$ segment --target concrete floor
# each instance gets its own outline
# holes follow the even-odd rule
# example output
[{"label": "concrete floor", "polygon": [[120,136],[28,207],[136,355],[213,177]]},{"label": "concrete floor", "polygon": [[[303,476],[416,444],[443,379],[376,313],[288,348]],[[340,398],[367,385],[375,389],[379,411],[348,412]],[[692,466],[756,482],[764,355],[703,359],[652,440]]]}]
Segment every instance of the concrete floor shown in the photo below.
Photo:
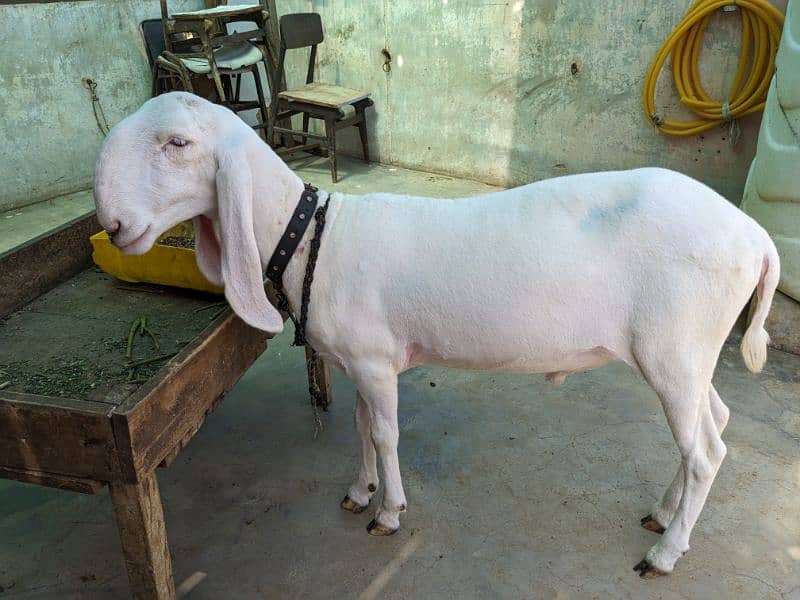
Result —
[{"label": "concrete floor", "polygon": [[[303,353],[289,346],[290,330],[275,340],[171,467],[159,474],[177,583],[190,599],[321,598],[768,598],[800,600],[800,357],[772,350],[764,374],[747,373],[734,344],[725,347],[714,383],[733,414],[724,436],[729,451],[692,539],[692,548],[669,578],[641,581],[631,569],[658,537],[637,524],[672,479],[678,455],[654,393],[622,364],[571,377],[557,389],[538,376],[500,375],[421,367],[402,375],[400,385],[401,465],[409,505],[400,533],[390,538],[372,538],[364,531],[373,510],[354,516],[337,506],[357,470],[357,437],[352,426],[354,387],[340,374],[334,375],[334,406],[323,418],[325,429],[315,441],[305,387]],[[127,582],[107,492],[89,497],[0,480],[0,598],[120,598],[127,594]],[[418,173],[345,163],[340,189],[348,185],[446,195],[477,193],[485,186]],[[325,186],[325,164],[315,160],[302,168],[303,176]]]}]

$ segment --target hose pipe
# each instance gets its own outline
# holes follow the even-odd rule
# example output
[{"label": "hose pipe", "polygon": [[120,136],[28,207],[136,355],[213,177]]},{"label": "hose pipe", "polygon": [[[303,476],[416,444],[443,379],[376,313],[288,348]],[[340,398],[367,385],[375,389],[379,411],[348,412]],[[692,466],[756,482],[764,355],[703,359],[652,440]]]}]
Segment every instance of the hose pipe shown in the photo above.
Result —
[{"label": "hose pipe", "polygon": [[[648,70],[643,90],[643,105],[646,116],[662,133],[678,136],[693,135],[756,112],[763,110],[772,76],[784,18],[783,14],[766,0],[697,0],[660,49]],[[699,59],[705,30],[715,11],[730,6],[739,8],[742,20],[742,40],[737,70],[727,101],[719,102],[710,98],[703,87],[699,73]],[[689,121],[679,121],[662,118],[655,109],[655,90],[658,77],[667,58],[672,55],[672,74],[681,102],[699,118]]]}]

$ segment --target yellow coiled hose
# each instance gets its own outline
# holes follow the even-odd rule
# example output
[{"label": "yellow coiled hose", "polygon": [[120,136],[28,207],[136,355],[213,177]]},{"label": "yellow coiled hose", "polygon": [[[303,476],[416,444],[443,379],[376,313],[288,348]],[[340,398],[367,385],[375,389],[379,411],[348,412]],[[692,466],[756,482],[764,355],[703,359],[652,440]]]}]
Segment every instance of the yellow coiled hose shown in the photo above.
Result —
[{"label": "yellow coiled hose", "polygon": [[[766,0],[697,0],[661,48],[648,71],[643,91],[643,103],[646,116],[662,133],[679,136],[692,135],[763,109],[774,68],[775,57],[780,39],[784,15]],[[717,9],[735,5],[742,11],[742,41],[737,71],[727,102],[721,103],[708,98],[700,80],[698,64],[704,30]],[[660,71],[670,53],[672,54],[672,74],[682,103],[701,118],[691,121],[676,121],[661,118],[655,110],[655,88]]]}]

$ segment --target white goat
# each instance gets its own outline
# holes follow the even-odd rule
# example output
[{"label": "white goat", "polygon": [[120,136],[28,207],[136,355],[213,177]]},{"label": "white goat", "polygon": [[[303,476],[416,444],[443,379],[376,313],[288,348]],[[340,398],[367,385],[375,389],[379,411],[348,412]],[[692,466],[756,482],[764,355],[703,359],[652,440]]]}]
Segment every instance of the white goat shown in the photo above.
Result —
[{"label": "white goat", "polygon": [[[562,177],[480,197],[452,200],[411,197],[398,194],[332,195],[314,280],[306,337],[327,363],[343,370],[359,388],[355,418],[361,445],[361,468],[341,507],[358,513],[366,507],[378,486],[376,450],[386,478],[384,500],[368,530],[376,536],[394,533],[407,506],[398,462],[397,374],[421,364],[488,370],[547,374],[551,382],[619,359],[643,375],[660,398],[683,461],[672,484],[643,525],[667,530],[636,567],[646,578],[672,571],[677,559],[689,549],[689,537],[726,451],[721,438],[729,413],[711,383],[719,352],[735,321],[756,288],[759,302],[741,346],[747,368],[757,373],[766,361],[767,334],[763,327],[779,277],[779,259],[773,242],[758,224],[708,187],[683,175],[663,169],[649,168]],[[95,175],[96,214],[119,248],[129,254],[145,253],[163,231],[186,219],[195,219],[199,268],[212,282],[224,283],[226,297],[237,314],[249,324],[275,335],[283,330],[282,318],[265,296],[261,275],[303,190],[303,181],[234,113],[190,94],[172,93],[152,99],[109,132]],[[298,311],[311,226],[283,278],[292,309]]]}]

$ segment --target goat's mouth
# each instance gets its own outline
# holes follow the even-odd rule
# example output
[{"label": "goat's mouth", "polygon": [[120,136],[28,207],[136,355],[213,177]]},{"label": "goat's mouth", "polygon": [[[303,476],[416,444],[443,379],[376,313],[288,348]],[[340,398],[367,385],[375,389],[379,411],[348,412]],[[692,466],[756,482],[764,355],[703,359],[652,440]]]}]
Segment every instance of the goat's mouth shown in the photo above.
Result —
[{"label": "goat's mouth", "polygon": [[134,239],[124,244],[120,244],[115,239],[113,243],[122,252],[126,254],[142,254],[149,250],[152,244],[144,245],[142,243],[152,227],[148,225],[141,234]]}]

